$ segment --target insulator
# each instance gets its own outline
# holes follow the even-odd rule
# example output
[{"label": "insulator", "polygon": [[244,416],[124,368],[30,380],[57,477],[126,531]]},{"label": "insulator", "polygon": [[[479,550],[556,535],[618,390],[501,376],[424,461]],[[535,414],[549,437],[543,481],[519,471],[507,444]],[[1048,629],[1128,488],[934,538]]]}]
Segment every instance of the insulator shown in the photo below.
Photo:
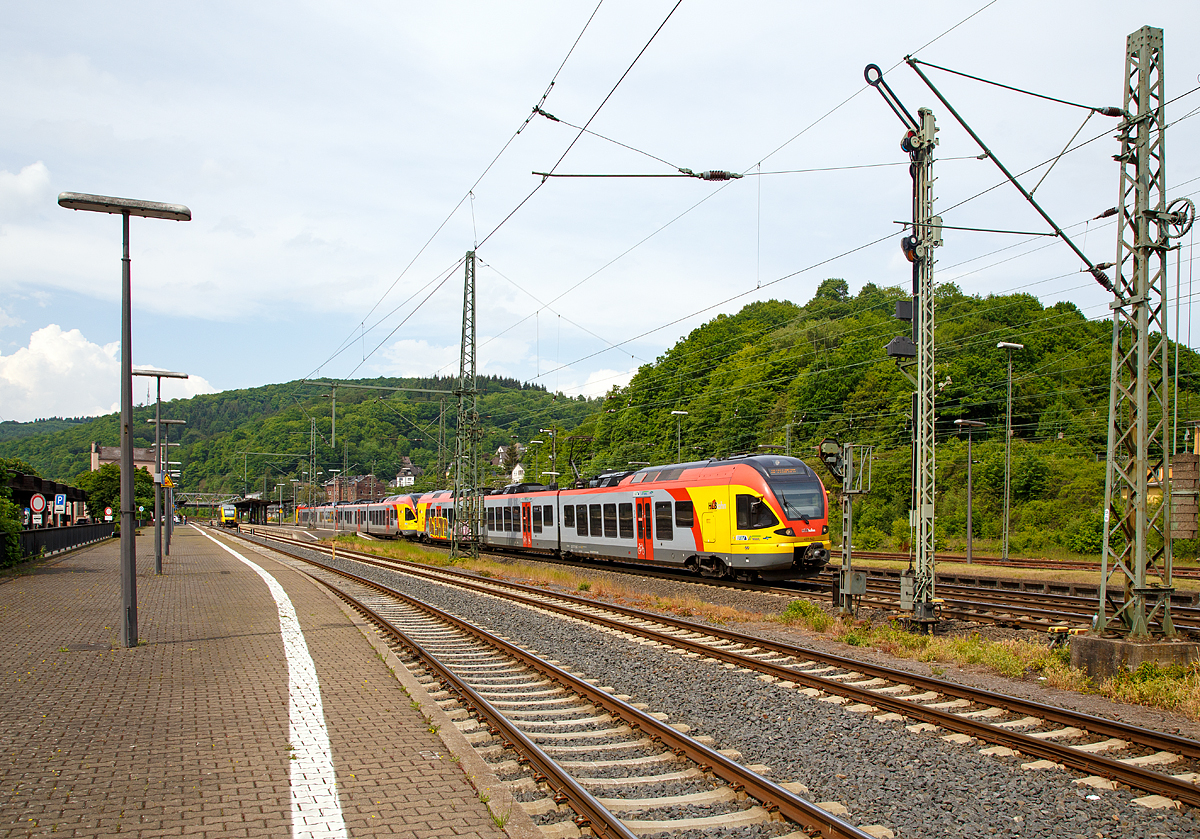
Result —
[{"label": "insulator", "polygon": [[723,170],[710,170],[699,173],[697,177],[710,181],[725,181],[742,177],[742,175]]},{"label": "insulator", "polygon": [[1104,211],[1100,214],[1094,217],[1093,220],[1098,220],[1107,218],[1117,214],[1118,210],[1115,206]]},{"label": "insulator", "polygon": [[1096,110],[1096,112],[1103,116],[1112,117],[1119,117],[1124,116],[1125,113],[1123,109],[1113,106],[1107,106]]}]

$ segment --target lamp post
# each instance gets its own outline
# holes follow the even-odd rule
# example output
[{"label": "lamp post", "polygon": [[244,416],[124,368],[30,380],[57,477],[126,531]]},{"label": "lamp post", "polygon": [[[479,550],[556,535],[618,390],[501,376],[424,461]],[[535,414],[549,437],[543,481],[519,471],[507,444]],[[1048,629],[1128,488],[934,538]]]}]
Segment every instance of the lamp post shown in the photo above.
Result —
[{"label": "lamp post", "polygon": [[966,563],[971,565],[973,558],[972,550],[973,540],[972,508],[973,485],[972,466],[973,462],[972,455],[972,433],[974,429],[985,427],[985,423],[981,421],[958,419],[953,422],[960,430],[966,428],[968,435],[967,480],[966,546]]},{"label": "lamp post", "polygon": [[690,415],[687,411],[675,410],[670,413],[677,418],[677,462],[682,462],[681,447],[681,425],[682,417]]},{"label": "lamp post", "polygon": [[299,483],[299,479],[290,479],[290,483],[292,484],[293,488],[293,515],[295,515],[297,507],[297,487]]},{"label": "lamp post", "polygon": [[1007,350],[1007,391],[1006,414],[1005,453],[1004,506],[1003,539],[1002,559],[1007,561],[1009,557],[1009,535],[1010,513],[1011,479],[1011,442],[1012,438],[1011,417],[1012,389],[1012,351],[1024,349],[1024,345],[1019,343],[1005,342],[999,342],[996,347]]},{"label": "lamp post", "polygon": [[156,402],[155,419],[151,422],[155,423],[155,465],[154,488],[155,546],[155,575],[162,575],[162,507],[161,503],[162,487],[163,459],[161,441],[161,378],[188,378],[188,374],[154,369],[134,370],[131,375],[156,378]]},{"label": "lamp post", "polygon": [[551,438],[552,449],[551,456],[551,472],[554,477],[557,478],[556,455],[556,430],[543,428],[538,430],[540,433],[549,434]]},{"label": "lamp post", "polygon": [[538,448],[534,450],[534,481],[538,480],[540,477],[539,471],[541,445],[543,445],[545,441],[538,439],[529,441],[531,446],[537,444]]},{"label": "lamp post", "polygon": [[[170,556],[170,548],[173,531],[173,493],[169,487],[163,504],[166,527],[164,545],[164,552],[166,556]],[[168,439],[170,426],[187,424],[185,420],[160,419],[159,424],[166,427],[163,433],[161,450],[168,452],[170,447],[174,446],[179,447],[180,443],[170,443]],[[166,467],[171,464],[167,460],[168,454],[160,454],[161,474],[170,476],[170,471]]]},{"label": "lamp post", "polygon": [[136,564],[134,522],[135,505],[132,424],[133,419],[132,394],[131,287],[129,245],[129,220],[131,216],[187,221],[191,220],[191,211],[185,206],[79,193],[63,192],[58,197],[59,206],[70,209],[121,215],[123,236],[122,259],[121,404],[121,438],[122,442],[120,492],[122,603],[122,642],[125,647],[136,647],[138,642],[136,591]]}]

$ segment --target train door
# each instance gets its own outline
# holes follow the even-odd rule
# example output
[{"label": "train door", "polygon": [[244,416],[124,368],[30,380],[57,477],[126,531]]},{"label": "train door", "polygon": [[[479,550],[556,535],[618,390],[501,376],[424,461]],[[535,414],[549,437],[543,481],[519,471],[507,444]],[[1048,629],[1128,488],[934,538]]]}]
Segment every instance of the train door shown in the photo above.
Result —
[{"label": "train door", "polygon": [[635,498],[636,510],[636,525],[637,559],[649,561],[653,559],[653,532],[652,501],[650,497]]},{"label": "train door", "polygon": [[521,502],[521,521],[522,543],[523,547],[528,548],[532,548],[532,506],[531,502]]}]

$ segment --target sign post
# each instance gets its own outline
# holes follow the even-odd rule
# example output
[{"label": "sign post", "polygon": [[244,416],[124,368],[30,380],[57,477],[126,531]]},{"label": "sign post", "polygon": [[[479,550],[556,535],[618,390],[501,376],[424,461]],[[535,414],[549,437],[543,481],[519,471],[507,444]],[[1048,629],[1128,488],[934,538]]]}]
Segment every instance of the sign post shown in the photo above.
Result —
[{"label": "sign post", "polygon": [[32,512],[32,524],[35,526],[41,526],[43,521],[43,515],[47,508],[47,502],[45,497],[39,494],[34,494],[30,500],[30,508]]}]

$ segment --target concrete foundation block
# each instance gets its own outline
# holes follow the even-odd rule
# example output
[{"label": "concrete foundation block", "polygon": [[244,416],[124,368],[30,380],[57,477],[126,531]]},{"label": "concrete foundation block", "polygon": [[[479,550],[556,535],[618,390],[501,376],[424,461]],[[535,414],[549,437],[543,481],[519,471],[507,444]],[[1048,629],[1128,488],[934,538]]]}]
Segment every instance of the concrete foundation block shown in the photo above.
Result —
[{"label": "concrete foundation block", "polygon": [[1187,666],[1200,660],[1200,643],[1188,641],[1138,641],[1087,634],[1072,636],[1071,643],[1071,665],[1084,670],[1090,677],[1098,679],[1110,677],[1121,670],[1134,671],[1144,662],[1152,662],[1162,666],[1177,664]]}]

